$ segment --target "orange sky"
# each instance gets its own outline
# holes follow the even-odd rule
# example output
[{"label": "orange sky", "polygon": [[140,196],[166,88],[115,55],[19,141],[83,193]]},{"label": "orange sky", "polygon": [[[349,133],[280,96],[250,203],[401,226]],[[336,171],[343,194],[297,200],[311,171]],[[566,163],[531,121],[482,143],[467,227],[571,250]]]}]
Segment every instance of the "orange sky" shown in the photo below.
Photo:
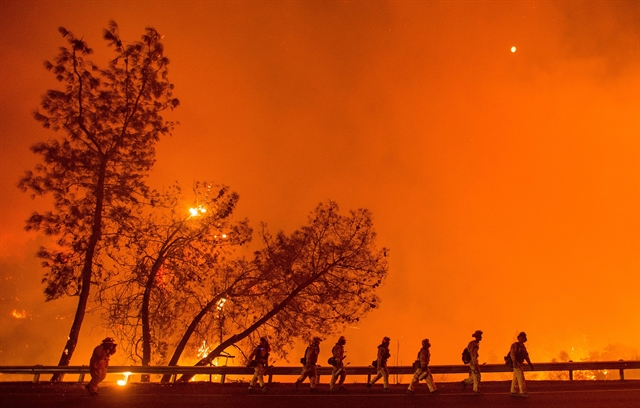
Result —
[{"label": "orange sky", "polygon": [[[480,359],[497,363],[519,331],[527,330],[532,361],[548,361],[565,349],[575,361],[613,344],[617,359],[640,355],[640,131],[639,2],[484,2],[398,2],[18,1],[0,1],[0,240],[0,364],[55,364],[69,331],[75,299],[44,304],[41,269],[33,255],[42,238],[22,231],[25,218],[43,202],[33,201],[14,187],[21,175],[38,161],[28,146],[53,135],[30,117],[44,91],[58,85],[42,65],[64,43],[56,29],[61,25],[88,41],[96,52],[93,59],[102,66],[107,57],[100,32],[112,18],[119,23],[123,38],[138,39],[147,25],[163,33],[171,74],[181,106],[171,117],[181,123],[172,138],[161,141],[152,178],[153,186],[204,179],[229,185],[242,196],[236,214],[287,232],[302,225],[318,201],[336,200],[343,210],[365,206],[373,212],[381,246],[391,247],[390,275],[380,292],[383,306],[355,328],[346,329],[351,365],[364,365],[371,359],[382,336],[391,336],[394,362],[399,340],[400,363],[411,364],[424,336],[431,339],[433,364],[459,363],[460,352],[475,329],[485,330]],[[79,347],[72,363],[81,364],[105,332],[94,319],[84,324]],[[29,317],[20,321],[11,317],[12,310],[25,311]],[[333,339],[327,340],[322,353],[328,355]]]}]

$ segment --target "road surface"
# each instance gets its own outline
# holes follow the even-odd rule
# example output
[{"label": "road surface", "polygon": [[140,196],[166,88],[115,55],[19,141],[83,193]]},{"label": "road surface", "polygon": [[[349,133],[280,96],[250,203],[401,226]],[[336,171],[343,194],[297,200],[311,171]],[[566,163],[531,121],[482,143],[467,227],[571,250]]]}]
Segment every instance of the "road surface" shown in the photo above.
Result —
[{"label": "road surface", "polygon": [[227,408],[312,408],[335,407],[362,408],[403,407],[425,407],[522,408],[527,407],[562,408],[572,407],[587,408],[638,408],[640,404],[640,381],[636,380],[620,381],[529,381],[529,398],[514,398],[509,395],[509,382],[487,382],[482,384],[483,396],[474,396],[469,391],[463,393],[459,383],[449,383],[439,384],[439,395],[430,395],[424,384],[419,386],[415,395],[406,395],[406,385],[392,385],[390,393],[383,393],[381,385],[376,384],[370,392],[361,384],[350,384],[347,392],[329,393],[327,384],[320,384],[318,392],[312,393],[306,384],[296,393],[292,384],[278,383],[270,386],[267,393],[248,393],[246,384],[236,383],[219,384],[211,383],[191,383],[186,385],[133,383],[123,387],[110,383],[100,385],[100,396],[88,396],[82,384],[74,383],[51,384],[47,383],[0,383],[0,404],[2,408],[24,407],[53,408],[120,408],[124,407],[157,408],[206,407]]}]

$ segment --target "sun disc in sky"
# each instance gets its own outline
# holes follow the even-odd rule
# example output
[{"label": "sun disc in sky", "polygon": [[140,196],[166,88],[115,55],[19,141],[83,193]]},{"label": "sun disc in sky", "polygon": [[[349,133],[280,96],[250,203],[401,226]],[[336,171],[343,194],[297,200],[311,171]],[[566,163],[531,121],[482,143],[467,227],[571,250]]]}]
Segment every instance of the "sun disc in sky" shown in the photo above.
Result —
[{"label": "sun disc in sky", "polygon": [[514,53],[516,52],[516,47],[514,46],[511,47],[511,52]]}]

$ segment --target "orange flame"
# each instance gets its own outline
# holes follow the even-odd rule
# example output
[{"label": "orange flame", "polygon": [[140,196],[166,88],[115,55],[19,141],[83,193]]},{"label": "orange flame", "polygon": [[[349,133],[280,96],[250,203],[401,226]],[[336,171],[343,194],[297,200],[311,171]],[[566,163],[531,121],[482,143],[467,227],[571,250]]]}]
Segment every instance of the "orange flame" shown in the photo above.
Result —
[{"label": "orange flame", "polygon": [[12,313],[12,316],[17,319],[23,319],[27,317],[27,315],[25,311],[23,309],[21,312],[17,310],[14,309]]}]

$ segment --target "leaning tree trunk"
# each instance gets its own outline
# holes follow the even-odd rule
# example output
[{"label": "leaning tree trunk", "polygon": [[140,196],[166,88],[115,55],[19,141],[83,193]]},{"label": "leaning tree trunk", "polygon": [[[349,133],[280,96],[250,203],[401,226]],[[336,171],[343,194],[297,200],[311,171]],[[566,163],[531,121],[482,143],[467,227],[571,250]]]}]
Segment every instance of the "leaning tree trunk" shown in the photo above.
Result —
[{"label": "leaning tree trunk", "polygon": [[[218,302],[222,296],[220,295],[215,297],[205,305],[205,306],[194,318],[183,335],[174,352],[168,364],[170,366],[176,366],[179,360],[181,355],[185,348],[192,334],[200,322],[204,317]],[[171,375],[166,374],[162,377],[161,382],[165,383],[170,381]]]},{"label": "leaning tree trunk", "polygon": [[[201,366],[210,364],[213,359],[219,356],[225,349],[249,336],[253,332],[286,307],[300,292],[313,283],[322,275],[332,268],[328,268],[318,273],[313,275],[290,293],[287,297],[262,317],[242,332],[234,335],[222,342],[210,353],[195,364],[195,366]],[[194,375],[183,374],[177,382],[187,382],[191,380]]]}]

